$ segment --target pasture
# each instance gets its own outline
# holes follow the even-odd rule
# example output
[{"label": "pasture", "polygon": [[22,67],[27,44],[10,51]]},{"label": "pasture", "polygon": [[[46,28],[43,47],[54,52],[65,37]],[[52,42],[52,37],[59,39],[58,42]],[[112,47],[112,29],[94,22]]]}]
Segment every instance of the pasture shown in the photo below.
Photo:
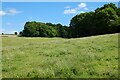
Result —
[{"label": "pasture", "polygon": [[93,36],[89,37],[79,38],[66,39],[60,38],[43,38],[33,37],[35,38],[27,37],[2,37],[2,78],[117,78],[118,76],[118,34],[109,34],[107,35]]}]

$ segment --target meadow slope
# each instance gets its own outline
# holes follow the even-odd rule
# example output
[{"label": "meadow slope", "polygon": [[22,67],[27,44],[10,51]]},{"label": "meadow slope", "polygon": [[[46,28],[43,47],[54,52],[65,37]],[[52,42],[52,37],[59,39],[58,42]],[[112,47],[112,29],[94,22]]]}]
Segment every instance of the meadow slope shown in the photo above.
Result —
[{"label": "meadow slope", "polygon": [[62,38],[40,38],[20,37],[2,37],[2,77],[5,78],[53,78],[109,78],[114,77],[112,78],[118,77],[118,34],[110,34],[106,35],[96,36],[81,38],[64,39]]}]

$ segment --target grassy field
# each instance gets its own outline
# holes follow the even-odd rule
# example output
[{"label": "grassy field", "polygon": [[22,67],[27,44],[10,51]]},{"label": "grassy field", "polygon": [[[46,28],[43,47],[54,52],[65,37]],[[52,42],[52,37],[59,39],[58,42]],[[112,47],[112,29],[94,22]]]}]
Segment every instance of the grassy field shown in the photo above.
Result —
[{"label": "grassy field", "polygon": [[53,78],[109,78],[113,77],[114,78],[118,77],[118,34],[110,34],[108,35],[94,36],[90,37],[80,38],[67,39],[59,38],[39,38],[11,37],[2,37],[2,77],[5,78]]}]

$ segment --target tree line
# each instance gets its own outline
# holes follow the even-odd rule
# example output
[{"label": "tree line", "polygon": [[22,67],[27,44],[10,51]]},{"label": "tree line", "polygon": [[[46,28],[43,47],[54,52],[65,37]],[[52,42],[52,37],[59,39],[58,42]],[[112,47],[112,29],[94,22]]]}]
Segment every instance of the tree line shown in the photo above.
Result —
[{"label": "tree line", "polygon": [[71,19],[70,21],[70,25],[68,26],[64,26],[60,24],[45,23],[39,22],[34,22],[36,21],[30,22],[26,22],[25,27],[24,25],[24,30],[21,32],[20,33],[21,36],[30,37],[58,37],[69,38],[82,37],[94,35],[108,34],[115,33],[119,33],[120,31],[120,8],[116,7],[116,5],[112,3],[108,3],[110,4],[105,4],[105,5],[99,8],[98,8],[93,12],[89,12],[78,14]]},{"label": "tree line", "polygon": [[28,37],[61,37],[66,38],[68,35],[68,26],[63,26],[60,24],[45,23],[38,22],[32,21],[34,22],[26,22],[25,27],[24,25],[24,30],[21,32],[19,33],[23,36]]}]

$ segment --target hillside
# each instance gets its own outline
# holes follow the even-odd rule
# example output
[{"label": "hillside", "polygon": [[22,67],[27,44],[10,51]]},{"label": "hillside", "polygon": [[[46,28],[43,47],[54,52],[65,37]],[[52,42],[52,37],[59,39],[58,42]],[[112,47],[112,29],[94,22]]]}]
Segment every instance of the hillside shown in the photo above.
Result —
[{"label": "hillside", "polygon": [[2,74],[3,78],[51,78],[112,78],[110,77],[116,78],[118,75],[118,34],[110,34],[106,35],[94,36],[89,37],[79,38],[68,39],[58,38],[45,38],[17,37],[2,37],[2,61],[3,65],[2,70]]}]

